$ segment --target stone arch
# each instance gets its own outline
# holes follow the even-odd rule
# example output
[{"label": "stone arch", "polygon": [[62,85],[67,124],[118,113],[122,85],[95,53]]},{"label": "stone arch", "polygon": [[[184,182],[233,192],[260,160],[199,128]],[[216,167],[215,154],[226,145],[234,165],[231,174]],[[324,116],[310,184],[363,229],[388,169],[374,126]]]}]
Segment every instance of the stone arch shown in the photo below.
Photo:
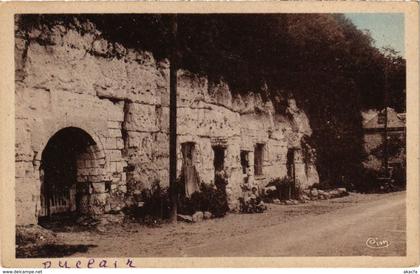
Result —
[{"label": "stone arch", "polygon": [[[93,126],[90,121],[82,118],[78,119],[74,118],[69,120],[70,117],[59,119],[58,117],[54,119],[45,119],[42,124],[36,124],[32,130],[32,148],[35,153],[34,160],[34,165],[41,161],[42,152],[45,148],[48,142],[53,135],[59,131],[66,128],[77,128],[81,129],[89,135],[94,141],[98,149],[103,155],[105,158],[105,147],[101,137],[106,136],[107,129],[106,124],[99,126]],[[99,121],[95,123],[95,124],[99,124]],[[48,125],[47,127],[43,125]]]},{"label": "stone arch", "polygon": [[50,217],[55,214],[66,213],[78,213],[82,214],[91,213],[93,205],[91,199],[92,194],[98,192],[97,189],[100,188],[102,193],[106,193],[106,163],[105,154],[102,145],[96,136],[79,127],[71,127],[65,127],[60,129],[50,136],[34,164],[39,172],[40,184],[40,204],[37,214],[40,220],[44,217]]}]

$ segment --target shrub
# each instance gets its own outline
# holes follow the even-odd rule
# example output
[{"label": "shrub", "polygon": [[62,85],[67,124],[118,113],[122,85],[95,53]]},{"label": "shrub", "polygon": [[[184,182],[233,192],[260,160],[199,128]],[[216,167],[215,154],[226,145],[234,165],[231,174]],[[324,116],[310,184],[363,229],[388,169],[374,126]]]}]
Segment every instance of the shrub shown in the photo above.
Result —
[{"label": "shrub", "polygon": [[397,190],[402,190],[406,188],[406,170],[404,166],[402,165],[398,165],[393,168],[393,169],[391,177],[393,181],[394,186],[396,189]]},{"label": "shrub", "polygon": [[327,179],[321,181],[312,185],[311,188],[314,188],[322,190],[329,190],[334,189],[338,187],[343,187],[347,188],[346,184],[343,180],[343,177],[341,180],[339,179],[333,181],[327,178]]},{"label": "shrub", "polygon": [[396,166],[390,174],[390,178],[386,178],[383,171],[378,171],[370,169],[364,169],[361,173],[360,178],[354,188],[363,193],[388,192],[405,189],[406,183],[406,174],[405,169],[401,166]]},{"label": "shrub", "polygon": [[141,197],[144,203],[143,207],[137,209],[135,213],[136,217],[143,218],[143,221],[147,216],[147,220],[151,218],[154,222],[157,219],[165,219],[169,218],[170,214],[170,198],[168,188],[161,188],[159,180],[152,183],[151,189],[142,190]]},{"label": "shrub", "polygon": [[227,201],[227,195],[225,190],[220,189],[216,189],[213,195],[213,198],[209,204],[210,205],[209,210],[215,217],[221,217],[225,216],[229,209]]},{"label": "shrub", "polygon": [[378,189],[380,184],[378,179],[379,175],[380,175],[378,171],[371,169],[363,169],[360,175],[358,180],[355,185],[355,189],[362,193],[369,193],[373,192]]},{"label": "shrub", "polygon": [[[225,189],[217,189],[215,186],[201,183],[200,190],[192,194],[191,197],[186,197],[183,178],[181,177],[177,179],[178,207],[178,213],[182,214],[191,215],[198,211],[209,211],[216,217],[223,217],[227,213],[229,209],[227,201],[227,197]],[[136,218],[141,219],[145,222],[149,222],[154,223],[158,220],[168,219],[170,215],[171,204],[170,200],[169,189],[161,187],[159,181],[155,181],[150,189],[143,190],[141,194],[141,199],[144,203],[142,207],[135,208],[128,212],[133,214]]]},{"label": "shrub", "polygon": [[178,205],[178,211],[182,214],[192,215],[197,211],[208,211],[212,213],[215,217],[222,217],[226,214],[229,209],[227,201],[227,196],[225,190],[216,188],[212,185],[201,183],[200,187],[200,191],[193,193],[190,198],[181,195]]},{"label": "shrub", "polygon": [[276,178],[270,181],[267,185],[268,186],[275,186],[276,188],[276,193],[272,193],[265,197],[266,199],[264,200],[277,198],[281,200],[297,199],[299,195],[299,189],[296,185],[292,178],[288,177],[285,177],[281,178]]}]

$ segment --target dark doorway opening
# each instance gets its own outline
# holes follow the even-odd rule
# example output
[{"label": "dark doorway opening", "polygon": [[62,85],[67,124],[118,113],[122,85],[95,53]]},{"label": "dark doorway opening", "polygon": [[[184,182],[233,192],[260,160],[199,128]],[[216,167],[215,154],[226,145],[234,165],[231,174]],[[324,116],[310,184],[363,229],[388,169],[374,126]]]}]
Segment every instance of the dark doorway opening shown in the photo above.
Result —
[{"label": "dark doorway opening", "polygon": [[41,224],[50,223],[55,221],[64,224],[66,220],[71,219],[77,215],[81,201],[82,195],[85,194],[87,184],[78,184],[78,169],[87,167],[84,165],[80,167],[80,161],[92,161],[94,158],[93,152],[89,152],[89,147],[96,144],[89,134],[79,128],[69,127],[59,131],[50,138],[42,154],[40,170],[41,180],[41,208],[38,222]]},{"label": "dark doorway opening", "polygon": [[[283,199],[297,199],[299,194],[297,189],[296,186],[296,181],[295,160],[295,152],[296,152],[294,148],[289,148],[287,152],[287,164],[286,162],[287,170],[287,174],[290,183],[284,186],[288,190],[284,189],[282,191],[283,195]],[[285,197],[284,194],[288,194]]]},{"label": "dark doorway opening", "polygon": [[181,149],[183,158],[182,167],[182,172],[184,180],[185,188],[185,193],[186,197],[190,197],[195,192],[199,190],[199,176],[194,164],[195,160],[195,143],[191,142],[181,144]]},{"label": "dark doorway opening", "polygon": [[249,164],[249,152],[247,151],[241,151],[240,154],[240,158],[241,162],[242,172],[243,174],[247,174],[247,169],[248,169],[250,165]]},{"label": "dark doorway opening", "polygon": [[216,187],[216,191],[213,203],[217,204],[216,208],[215,216],[224,216],[229,209],[227,200],[226,187],[228,183],[228,175],[225,170],[225,157],[226,147],[218,145],[213,147],[214,157],[213,163],[214,167],[214,182]]},{"label": "dark doorway opening", "polygon": [[287,176],[293,180],[294,183],[295,181],[295,164],[294,160],[295,156],[295,151],[293,148],[289,148],[287,152],[287,164],[286,162],[287,170]]},{"label": "dark doorway opening", "polygon": [[214,158],[213,162],[214,168],[214,178],[215,184],[218,188],[223,189],[225,188],[227,182],[226,181],[226,175],[224,171],[225,151],[225,147],[219,146],[213,146]]},{"label": "dark doorway opening", "polygon": [[255,175],[263,175],[263,169],[264,151],[264,144],[256,144],[254,152],[254,171]]},{"label": "dark doorway opening", "polygon": [[183,160],[183,164],[189,166],[193,166],[195,148],[195,144],[192,142],[189,142],[181,144],[182,150]]},{"label": "dark doorway opening", "polygon": [[225,148],[221,146],[215,146],[213,147],[214,155],[214,165],[215,171],[220,171],[224,169],[225,152]]}]

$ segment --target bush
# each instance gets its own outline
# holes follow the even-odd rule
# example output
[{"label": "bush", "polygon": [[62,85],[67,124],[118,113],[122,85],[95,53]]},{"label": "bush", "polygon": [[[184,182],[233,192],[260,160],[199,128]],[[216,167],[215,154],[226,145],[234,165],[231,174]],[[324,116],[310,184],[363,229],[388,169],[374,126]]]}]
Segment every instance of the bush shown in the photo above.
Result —
[{"label": "bush", "polygon": [[275,186],[276,188],[276,192],[272,193],[265,197],[265,200],[276,199],[276,198],[282,200],[297,199],[299,195],[299,189],[296,185],[292,178],[288,177],[285,177],[281,178],[276,178],[270,181],[267,185],[268,186]]},{"label": "bush", "polygon": [[390,172],[390,178],[386,178],[383,171],[378,171],[370,169],[364,169],[361,173],[360,178],[354,187],[357,190],[363,193],[391,192],[392,191],[403,190],[406,186],[406,174],[405,170],[402,165],[393,168],[392,172]]},{"label": "bush", "polygon": [[[198,211],[209,211],[216,217],[221,217],[225,216],[229,209],[227,199],[226,191],[223,189],[217,189],[215,186],[201,183],[200,190],[192,194],[189,198],[185,196],[185,192],[183,180],[181,176],[177,181],[178,203],[178,213],[187,215],[191,215]],[[155,181],[150,189],[143,190],[141,194],[141,199],[144,203],[142,207],[135,208],[130,212],[138,219],[142,219],[143,222],[149,223],[156,223],[157,220],[169,219],[171,206],[170,200],[169,189],[160,187],[159,181]]]},{"label": "bush", "polygon": [[208,211],[212,213],[215,217],[224,217],[229,209],[227,201],[227,196],[225,190],[216,188],[212,185],[201,183],[200,187],[200,191],[193,193],[189,199],[183,195],[179,198],[178,209],[179,213],[184,214],[191,215],[198,211]]},{"label": "bush", "polygon": [[380,183],[378,179],[379,175],[381,174],[377,171],[372,169],[363,169],[361,173],[358,177],[357,183],[356,181],[355,183],[354,190],[356,190],[362,193],[371,193],[377,191],[380,187]]},{"label": "bush", "polygon": [[398,190],[402,190],[406,188],[406,169],[401,165],[397,165],[399,166],[394,167],[391,178],[392,178],[395,186]]},{"label": "bush", "polygon": [[168,188],[162,188],[159,181],[154,181],[150,189],[143,190],[141,194],[141,200],[144,202],[143,207],[136,208],[134,211],[135,217],[139,218],[151,220],[153,222],[159,219],[159,220],[166,219],[170,217],[170,199],[169,192]]},{"label": "bush", "polygon": [[[328,179],[321,181],[318,183],[313,184],[311,187],[314,188],[322,190],[329,190],[335,188],[335,184],[333,183]],[[338,185],[336,185],[340,187],[342,186]]]}]

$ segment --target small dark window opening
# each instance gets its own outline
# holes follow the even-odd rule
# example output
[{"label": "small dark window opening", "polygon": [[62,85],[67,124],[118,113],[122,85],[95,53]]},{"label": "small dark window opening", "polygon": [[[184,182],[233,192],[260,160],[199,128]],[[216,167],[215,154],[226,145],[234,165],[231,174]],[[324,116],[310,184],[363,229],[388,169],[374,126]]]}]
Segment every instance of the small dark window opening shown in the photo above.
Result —
[{"label": "small dark window opening", "polygon": [[110,193],[111,191],[111,182],[107,181],[109,182],[105,182],[105,192]]},{"label": "small dark window opening", "polygon": [[258,144],[255,146],[254,155],[254,171],[255,175],[263,175],[263,168],[264,150],[264,144]]}]

